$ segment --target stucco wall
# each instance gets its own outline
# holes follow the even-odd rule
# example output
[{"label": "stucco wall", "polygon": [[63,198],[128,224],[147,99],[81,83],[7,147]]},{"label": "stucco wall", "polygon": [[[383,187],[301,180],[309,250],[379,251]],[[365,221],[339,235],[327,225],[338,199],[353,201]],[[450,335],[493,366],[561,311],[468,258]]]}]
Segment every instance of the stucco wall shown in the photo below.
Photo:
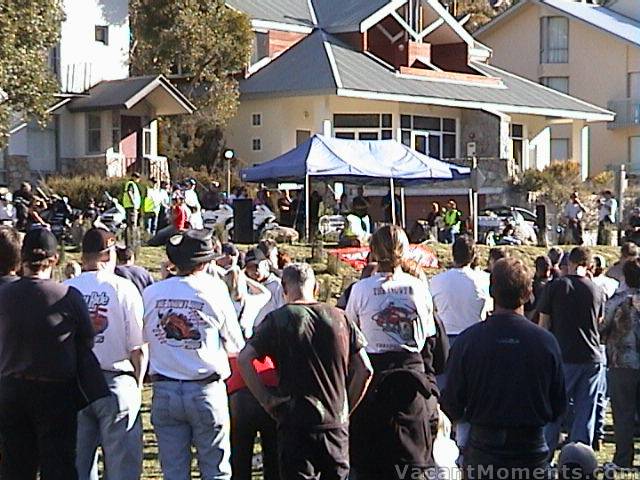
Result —
[{"label": "stucco wall", "polygon": [[[63,91],[80,92],[102,80],[110,80],[128,77],[128,68],[130,33],[128,11],[128,0],[64,0],[66,19],[62,26],[60,45],[60,75]],[[109,26],[108,45],[95,41],[95,26]]]},{"label": "stucco wall", "polygon": [[[627,72],[640,71],[640,49],[581,21],[569,19],[569,62],[565,64],[540,64],[540,17],[560,15],[559,11],[530,3],[491,29],[478,35],[478,39],[493,49],[492,64],[536,81],[545,76],[569,76],[569,94],[605,108],[610,100],[627,98]],[[608,130],[605,122],[590,123],[590,174],[596,174],[606,169],[608,165],[629,161],[628,136],[640,135],[640,126],[630,129]],[[571,146],[571,125],[562,125],[551,128],[551,138],[567,138]]]}]

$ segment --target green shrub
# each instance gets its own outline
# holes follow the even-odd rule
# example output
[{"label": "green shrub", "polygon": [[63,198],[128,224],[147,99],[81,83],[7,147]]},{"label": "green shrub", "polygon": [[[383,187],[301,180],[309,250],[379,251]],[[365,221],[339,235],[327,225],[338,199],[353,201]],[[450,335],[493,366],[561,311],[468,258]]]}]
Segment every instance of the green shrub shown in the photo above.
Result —
[{"label": "green shrub", "polygon": [[127,180],[122,178],[109,178],[97,176],[75,176],[71,177],[59,176],[47,178],[44,188],[46,193],[55,193],[59,195],[69,197],[70,204],[76,208],[84,208],[89,202],[92,197],[98,202],[102,202],[105,190],[120,200],[124,190],[124,186]]}]

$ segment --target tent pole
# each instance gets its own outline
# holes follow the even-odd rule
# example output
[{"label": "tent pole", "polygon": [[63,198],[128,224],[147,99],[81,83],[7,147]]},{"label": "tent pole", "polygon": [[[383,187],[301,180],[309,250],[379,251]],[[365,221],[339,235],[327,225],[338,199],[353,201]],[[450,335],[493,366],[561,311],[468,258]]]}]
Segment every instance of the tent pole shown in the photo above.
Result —
[{"label": "tent pole", "polygon": [[310,178],[308,174],[305,177],[305,240],[310,243],[310,182]]},{"label": "tent pole", "polygon": [[401,186],[400,191],[401,200],[402,214],[402,218],[401,216],[402,221],[402,225],[403,229],[406,229],[406,209],[405,192],[405,188]]},{"label": "tent pole", "polygon": [[393,177],[391,177],[390,180],[390,191],[391,213],[391,218],[392,224],[396,225],[396,219],[395,190],[395,186]]}]

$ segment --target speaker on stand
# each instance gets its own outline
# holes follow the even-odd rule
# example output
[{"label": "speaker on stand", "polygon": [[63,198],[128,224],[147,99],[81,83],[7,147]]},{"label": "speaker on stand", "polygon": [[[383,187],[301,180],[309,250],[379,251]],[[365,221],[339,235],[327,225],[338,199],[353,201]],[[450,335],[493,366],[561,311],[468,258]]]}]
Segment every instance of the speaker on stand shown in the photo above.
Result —
[{"label": "speaker on stand", "polygon": [[245,244],[249,244],[254,242],[253,217],[253,199],[237,199],[233,201],[234,215],[234,225],[232,239],[234,243]]}]

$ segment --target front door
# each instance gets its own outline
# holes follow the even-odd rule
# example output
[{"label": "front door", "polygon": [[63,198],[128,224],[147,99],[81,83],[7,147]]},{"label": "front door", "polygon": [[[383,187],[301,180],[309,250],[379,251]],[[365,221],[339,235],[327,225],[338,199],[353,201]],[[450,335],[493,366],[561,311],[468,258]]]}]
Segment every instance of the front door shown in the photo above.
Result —
[{"label": "front door", "polygon": [[141,139],[142,129],[141,118],[132,116],[121,116],[121,153],[126,159],[127,167],[135,162],[137,158],[141,156],[142,148],[142,143]]}]

